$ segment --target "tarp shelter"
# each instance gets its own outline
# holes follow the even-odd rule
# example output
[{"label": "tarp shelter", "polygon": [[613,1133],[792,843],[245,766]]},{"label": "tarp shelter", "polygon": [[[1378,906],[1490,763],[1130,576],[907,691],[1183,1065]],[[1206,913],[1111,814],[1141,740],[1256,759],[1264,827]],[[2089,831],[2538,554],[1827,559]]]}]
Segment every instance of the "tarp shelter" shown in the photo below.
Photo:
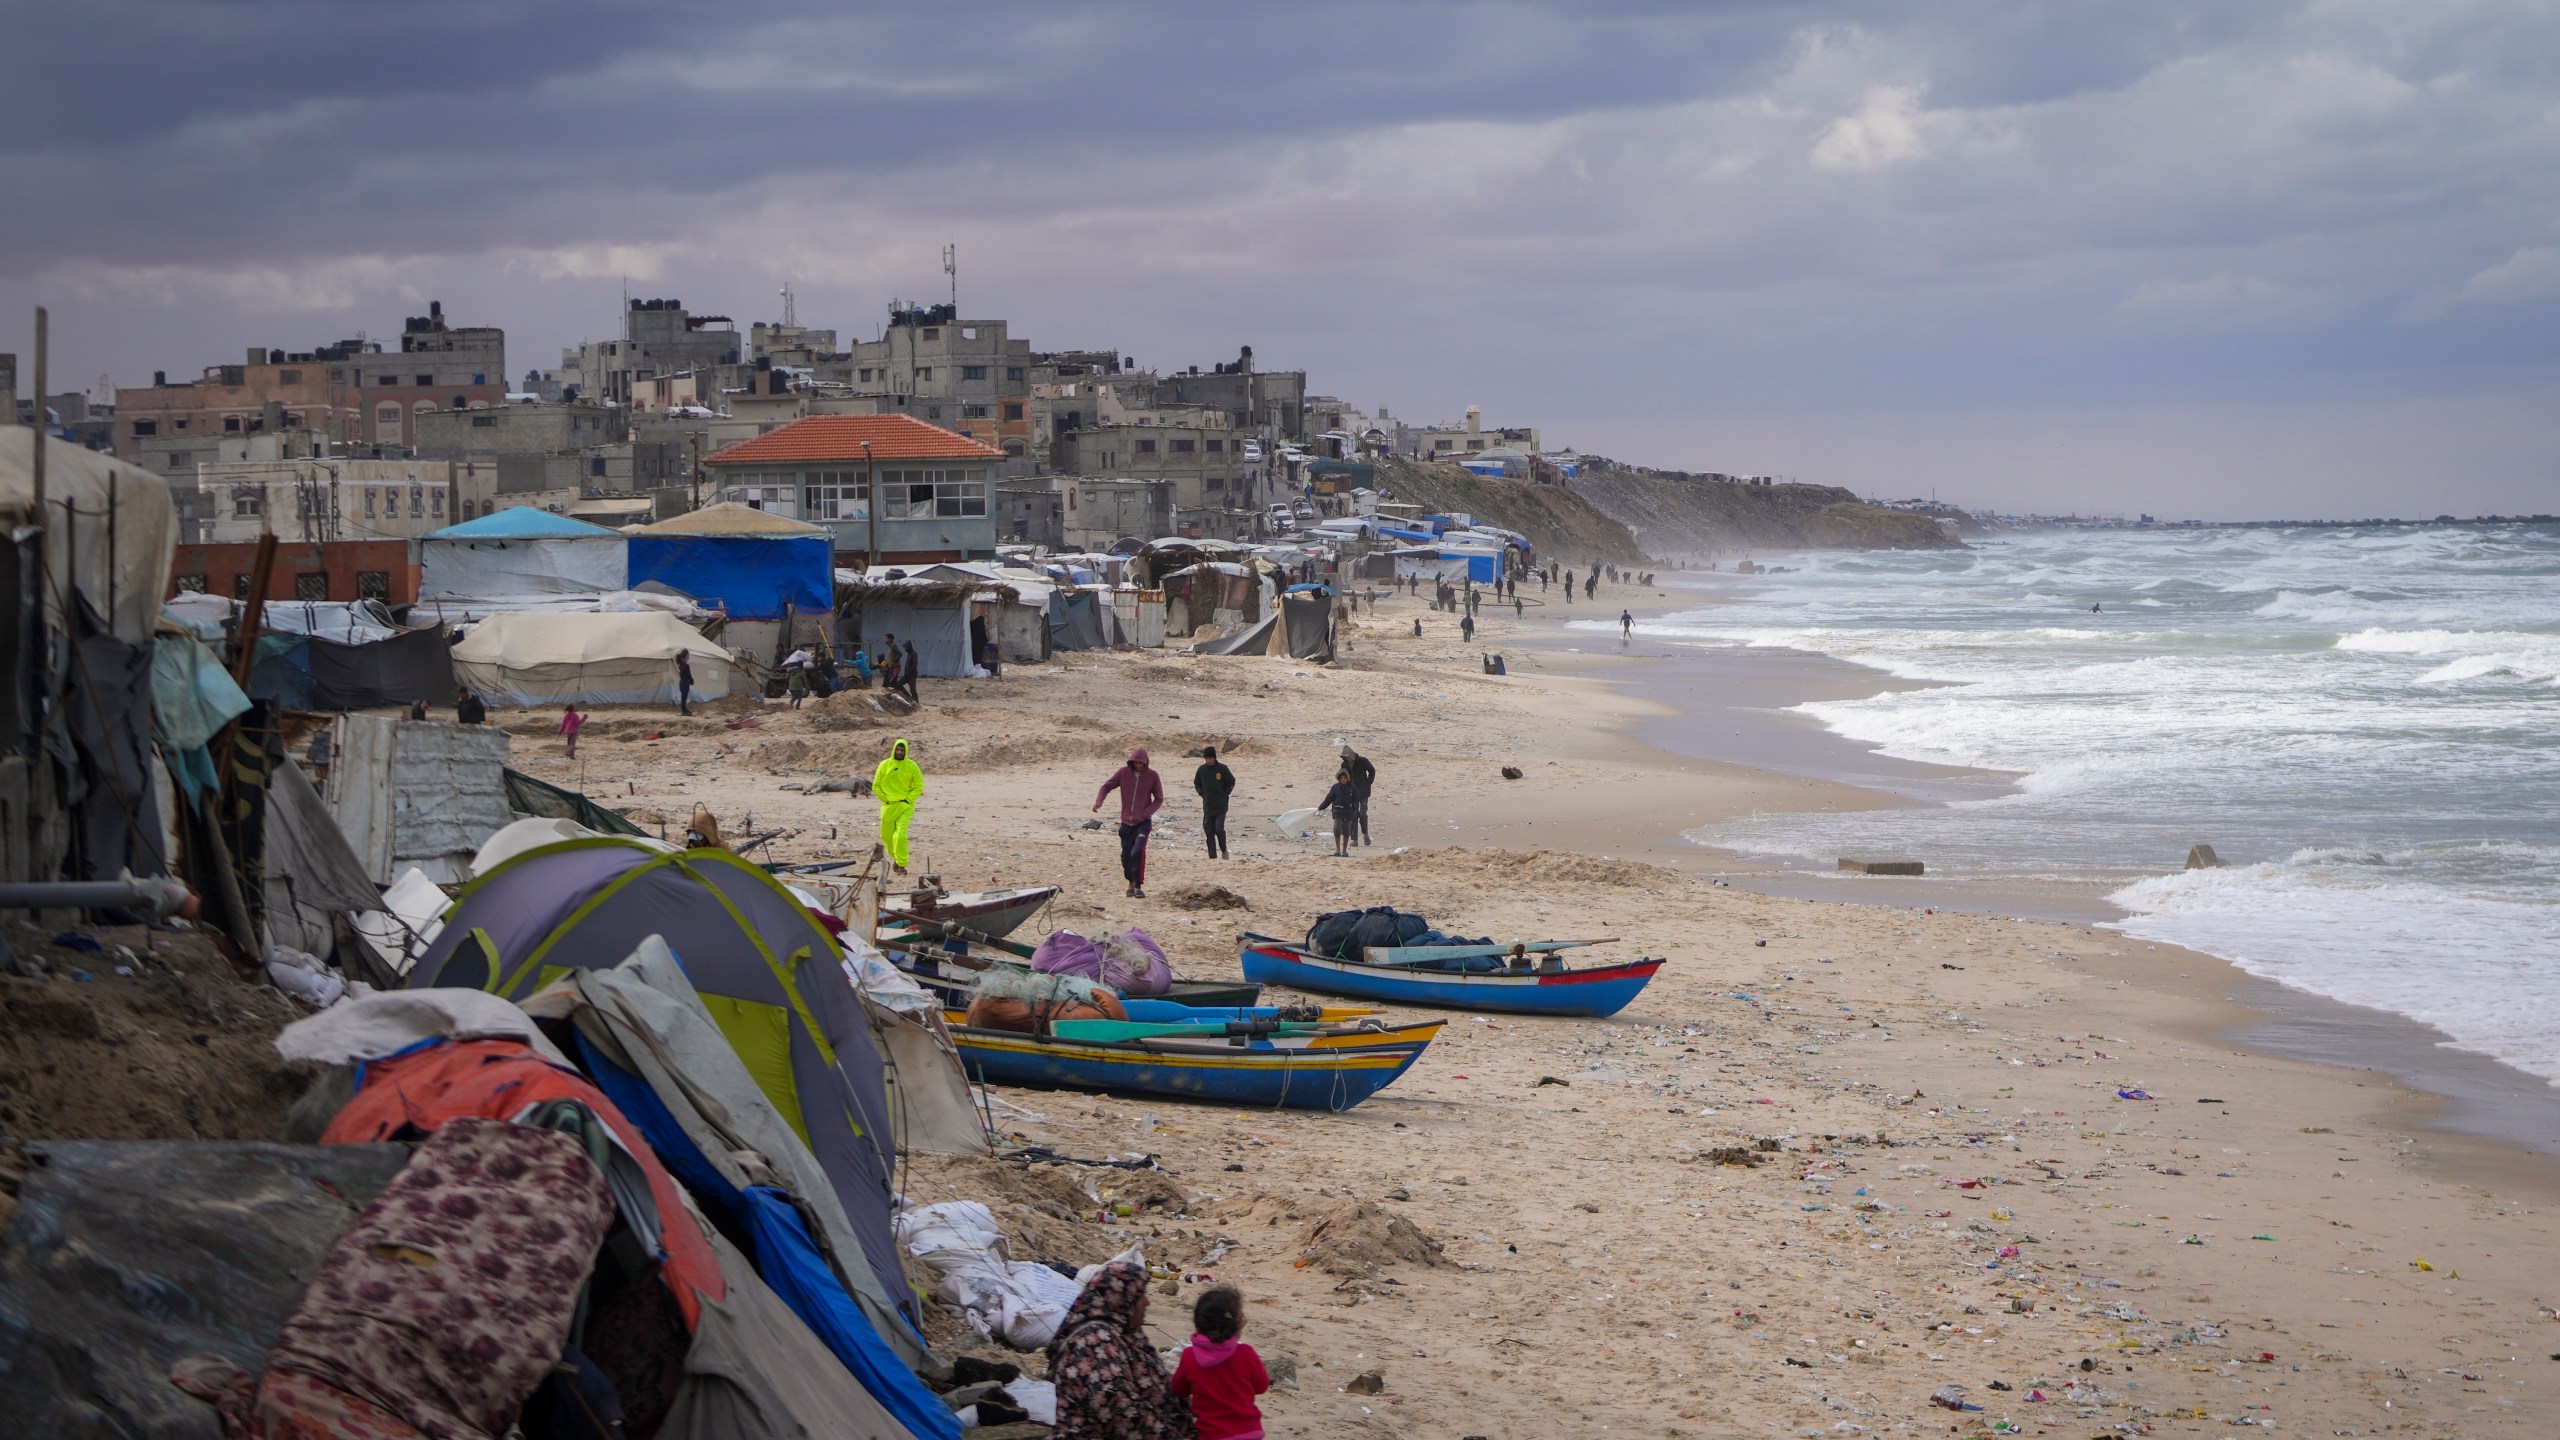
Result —
[{"label": "tarp shelter", "polygon": [[826,528],[733,502],[725,502],[630,531],[628,555],[629,584],[660,583],[741,621],[779,620],[788,610],[817,618],[833,613],[834,598],[832,538]]},{"label": "tarp shelter", "polygon": [[374,885],[389,885],[398,873],[414,865],[444,884],[464,879],[470,858],[490,835],[515,820],[505,780],[511,737],[496,728],[349,713],[333,721],[329,763],[323,795],[350,849]]},{"label": "tarp shelter", "polygon": [[602,837],[536,848],[504,862],[465,885],[438,936],[410,973],[409,987],[454,986],[521,999],[570,970],[615,966],[654,936],[663,939],[758,1086],[815,1156],[859,1239],[869,1276],[849,1260],[846,1267],[876,1325],[912,1362],[921,1352],[894,1297],[908,1294],[888,1222],[896,1151],[881,1056],[832,936],[791,894],[760,868],[727,850],[665,851],[624,837]]},{"label": "tarp shelter", "polygon": [[1162,580],[1164,632],[1188,639],[1200,625],[1215,623],[1227,629],[1254,624],[1267,613],[1262,603],[1263,579],[1247,564],[1213,560],[1168,573]]},{"label": "tarp shelter", "polygon": [[899,645],[914,644],[921,676],[932,678],[964,678],[976,662],[970,651],[969,617],[977,613],[997,624],[1001,608],[1015,603],[1011,587],[983,577],[951,578],[838,571],[836,588],[839,611],[847,616],[859,613],[861,644],[877,653],[886,636],[894,635]]},{"label": "tarp shelter", "polygon": [[421,600],[548,596],[593,596],[627,589],[627,540],[619,532],[531,507],[512,507],[428,533],[417,542]]},{"label": "tarp shelter", "polygon": [[452,652],[458,682],[492,702],[528,708],[581,704],[673,704],[677,701],[676,654],[690,654],[696,699],[718,699],[730,693],[730,653],[670,614],[654,611],[610,613],[498,614],[474,624]]},{"label": "tarp shelter", "polygon": [[1049,659],[1046,623],[1054,582],[1042,572],[979,563],[943,562],[908,572],[918,580],[972,583],[993,587],[989,594],[972,599],[972,613],[987,620],[1005,662],[1031,663]]},{"label": "tarp shelter", "polygon": [[647,832],[618,812],[602,807],[584,795],[508,769],[502,771],[503,786],[510,807],[517,815],[570,821],[597,833],[645,836]]},{"label": "tarp shelter", "polygon": [[1330,662],[1334,657],[1334,599],[1330,591],[1319,587],[1307,587],[1292,590],[1281,597],[1282,644],[1293,659]]},{"label": "tarp shelter", "polygon": [[1051,649],[1060,651],[1101,649],[1108,647],[1110,611],[1101,598],[1104,592],[1082,589],[1060,588],[1052,592],[1047,622]]},{"label": "tarp shelter", "polygon": [[311,707],[322,710],[372,709],[424,700],[438,705],[452,703],[458,690],[448,636],[440,625],[357,643],[344,643],[312,634],[304,640],[304,653],[311,682]]},{"label": "tarp shelter", "polygon": [[153,783],[150,735],[152,654],[174,548],[175,514],[165,481],[139,468],[46,435],[47,493],[42,515],[35,508],[32,470],[38,429],[0,424],[0,818],[0,880],[112,879],[121,871],[154,876],[166,868]]}]

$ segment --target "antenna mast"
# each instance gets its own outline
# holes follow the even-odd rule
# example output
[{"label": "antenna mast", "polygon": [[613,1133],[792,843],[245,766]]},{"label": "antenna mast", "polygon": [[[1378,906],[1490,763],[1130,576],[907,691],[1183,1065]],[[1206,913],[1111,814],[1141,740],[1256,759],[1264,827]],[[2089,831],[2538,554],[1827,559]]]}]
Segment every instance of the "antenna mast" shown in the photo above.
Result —
[{"label": "antenna mast", "polygon": [[787,328],[796,327],[796,303],[790,283],[787,279],[779,291],[782,304],[782,325]]},{"label": "antenna mast", "polygon": [[950,294],[955,320],[957,317],[956,288],[956,244],[946,244],[943,250],[943,267],[950,280]]}]

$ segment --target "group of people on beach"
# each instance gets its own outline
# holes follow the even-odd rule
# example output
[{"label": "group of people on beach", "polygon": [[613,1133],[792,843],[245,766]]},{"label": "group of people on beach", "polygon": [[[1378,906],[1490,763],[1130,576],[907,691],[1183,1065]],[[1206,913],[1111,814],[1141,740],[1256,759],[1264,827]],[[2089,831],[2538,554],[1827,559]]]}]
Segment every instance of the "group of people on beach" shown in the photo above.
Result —
[{"label": "group of people on beach", "polygon": [[1265,1432],[1257,1398],[1271,1388],[1271,1377],[1256,1350],[1240,1338],[1244,1324],[1244,1298],[1231,1286],[1217,1286],[1203,1292],[1193,1304],[1193,1334],[1169,1376],[1144,1328],[1150,1302],[1147,1271],[1130,1261],[1113,1261],[1087,1282],[1047,1349],[1056,1402],[1055,1440],[1258,1440]]}]

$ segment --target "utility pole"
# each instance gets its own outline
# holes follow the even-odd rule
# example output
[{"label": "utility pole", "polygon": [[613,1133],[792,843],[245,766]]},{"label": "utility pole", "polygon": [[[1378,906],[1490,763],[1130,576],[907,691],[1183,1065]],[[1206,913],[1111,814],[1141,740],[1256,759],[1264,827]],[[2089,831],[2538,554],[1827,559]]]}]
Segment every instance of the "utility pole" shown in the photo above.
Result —
[{"label": "utility pole", "polygon": [[860,444],[865,456],[866,480],[866,575],[871,566],[876,565],[880,554],[877,539],[877,521],[880,498],[877,483],[871,442],[863,440]]},{"label": "utility pole", "polygon": [[956,244],[946,244],[943,253],[943,266],[950,283],[950,297],[955,323],[958,316],[956,298]]}]

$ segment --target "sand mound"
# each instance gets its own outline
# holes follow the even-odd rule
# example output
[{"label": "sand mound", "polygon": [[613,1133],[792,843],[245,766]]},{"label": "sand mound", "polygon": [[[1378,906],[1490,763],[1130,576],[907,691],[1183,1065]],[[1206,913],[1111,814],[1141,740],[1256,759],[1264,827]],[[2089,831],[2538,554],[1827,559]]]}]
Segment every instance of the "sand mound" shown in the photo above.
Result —
[{"label": "sand mound", "polygon": [[1429,849],[1412,849],[1371,863],[1430,874],[1461,870],[1499,870],[1512,882],[1654,888],[1687,883],[1685,875],[1665,867],[1550,851],[1528,852],[1444,847]]},{"label": "sand mound", "polygon": [[1447,1264],[1440,1244],[1403,1217],[1392,1215],[1373,1202],[1356,1201],[1337,1204],[1329,1212],[1320,1213],[1306,1232],[1302,1252],[1304,1262],[1329,1273],[1346,1277],[1376,1274],[1397,1263],[1439,1266]]},{"label": "sand mound", "polygon": [[[1013,1259],[1089,1264],[1108,1260],[1126,1246],[1108,1232],[1097,1216],[1110,1211],[1114,1226],[1187,1212],[1190,1201],[1171,1177],[1160,1171],[999,1160],[975,1157],[913,1157],[907,1189],[918,1205],[953,1199],[975,1200],[985,1204],[1006,1236]],[[1116,1213],[1125,1203],[1130,1214]]]},{"label": "sand mound", "polygon": [[1221,885],[1209,884],[1180,885],[1164,893],[1163,899],[1176,908],[1191,911],[1232,910],[1248,910],[1252,907],[1244,897]]}]

